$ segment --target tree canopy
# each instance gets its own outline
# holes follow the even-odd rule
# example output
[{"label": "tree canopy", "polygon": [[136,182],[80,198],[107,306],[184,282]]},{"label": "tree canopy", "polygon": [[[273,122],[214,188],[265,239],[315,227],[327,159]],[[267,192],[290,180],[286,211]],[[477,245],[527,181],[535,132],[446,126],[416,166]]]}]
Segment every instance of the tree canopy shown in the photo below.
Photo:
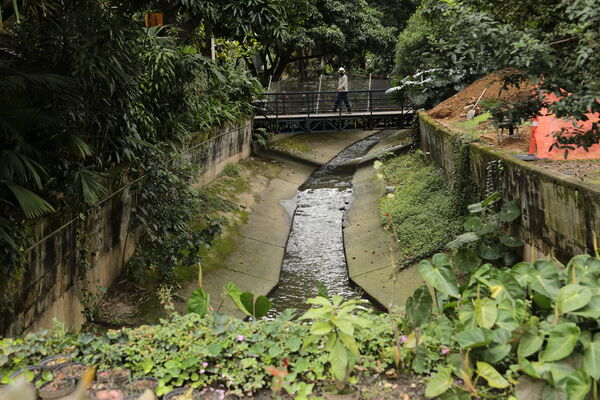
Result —
[{"label": "tree canopy", "polygon": [[[562,98],[558,102],[546,105],[559,117],[587,120],[586,113],[600,111],[600,19],[600,10],[595,0],[548,0],[532,3],[510,0],[488,2],[479,0],[440,1],[424,1],[399,38],[396,51],[396,72],[402,79],[426,70],[430,78],[422,85],[415,85],[414,96],[422,105],[430,105],[487,73],[510,67],[516,71],[505,78],[506,85],[518,85],[526,80],[538,87],[539,95],[529,100],[529,106],[515,105],[520,111],[523,119],[533,116],[542,107],[543,93],[554,93]],[[587,147],[600,141],[600,130],[596,123],[590,130],[569,136],[557,135],[558,145],[565,148]],[[415,53],[417,60],[410,61],[410,56]]]}]

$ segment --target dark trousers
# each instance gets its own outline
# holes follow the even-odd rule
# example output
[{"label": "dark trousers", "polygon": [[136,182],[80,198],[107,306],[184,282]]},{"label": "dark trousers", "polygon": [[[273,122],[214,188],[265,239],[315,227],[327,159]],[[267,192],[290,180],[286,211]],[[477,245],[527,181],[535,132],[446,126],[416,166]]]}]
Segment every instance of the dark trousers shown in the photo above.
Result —
[{"label": "dark trousers", "polygon": [[341,106],[342,101],[344,102],[346,107],[349,113],[351,110],[351,106],[348,99],[348,93],[344,91],[337,93],[337,96],[333,112],[336,112]]}]

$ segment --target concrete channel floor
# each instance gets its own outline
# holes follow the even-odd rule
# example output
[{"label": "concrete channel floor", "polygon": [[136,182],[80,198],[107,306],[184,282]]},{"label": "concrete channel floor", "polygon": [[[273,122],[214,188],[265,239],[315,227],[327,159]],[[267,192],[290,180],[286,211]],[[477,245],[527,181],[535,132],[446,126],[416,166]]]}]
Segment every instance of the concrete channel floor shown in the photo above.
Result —
[{"label": "concrete channel floor", "polygon": [[[302,134],[292,140],[301,140],[309,151],[285,151],[285,142],[288,138],[279,138],[282,150],[261,153],[261,157],[277,160],[282,169],[276,178],[271,180],[250,212],[247,221],[235,232],[231,232],[235,246],[224,262],[222,268],[206,272],[203,278],[205,290],[210,294],[212,306],[227,314],[243,316],[230,300],[223,298],[223,287],[227,281],[234,282],[242,291],[249,291],[257,295],[267,295],[278,283],[287,240],[292,222],[293,209],[286,210],[282,203],[289,203],[294,197],[299,186],[307,179],[317,166],[325,164],[348,146],[376,132],[374,131],[360,131],[323,134]],[[180,293],[187,299],[196,286],[190,285]]]},{"label": "concrete channel floor", "polygon": [[[424,283],[417,270],[417,265],[412,265],[403,270],[397,275],[393,274],[395,267],[395,260],[399,260],[400,248],[392,233],[385,230],[381,222],[379,211],[379,201],[385,194],[385,185],[383,180],[377,177],[377,172],[371,163],[360,165],[354,175],[353,180],[355,198],[350,209],[346,215],[344,226],[344,240],[349,276],[351,280],[381,305],[388,309],[405,304],[407,298],[412,295],[415,289]],[[369,151],[368,155],[374,154],[401,142],[406,133],[399,131],[380,142]]]}]

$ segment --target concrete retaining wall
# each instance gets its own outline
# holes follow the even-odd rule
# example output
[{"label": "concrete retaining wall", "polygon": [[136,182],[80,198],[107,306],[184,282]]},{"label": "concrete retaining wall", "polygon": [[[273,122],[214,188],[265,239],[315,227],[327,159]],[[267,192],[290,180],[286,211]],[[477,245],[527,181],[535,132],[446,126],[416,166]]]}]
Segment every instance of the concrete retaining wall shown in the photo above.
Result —
[{"label": "concrete retaining wall", "polygon": [[[468,152],[470,176],[480,189],[480,196],[483,197],[488,171],[486,167],[491,162],[501,161],[504,169],[501,178],[504,200],[516,200],[521,208],[522,215],[518,229],[518,233],[528,245],[524,248],[524,256],[527,260],[532,256],[531,245],[536,250],[537,256],[552,254],[564,263],[576,254],[587,253],[593,251],[593,233],[600,237],[600,185],[587,184],[562,174],[550,172],[478,143],[470,143]],[[421,148],[437,165],[445,170],[448,177],[452,176],[455,159],[453,145],[458,135],[429,116],[420,113]]]},{"label": "concrete retaining wall", "polygon": [[[0,314],[0,335],[14,336],[22,332],[29,332],[51,327],[54,318],[63,322],[69,330],[78,330],[84,321],[82,312],[80,275],[86,274],[89,291],[94,296],[97,286],[108,288],[120,274],[124,264],[134,252],[138,232],[130,232],[130,221],[135,201],[135,191],[131,183],[124,180],[120,189],[91,209],[88,217],[81,219],[66,215],[57,215],[39,220],[33,226],[34,245],[26,251],[27,264],[15,292],[20,294],[14,304],[14,312]],[[202,183],[208,182],[218,175],[228,162],[236,162],[250,154],[251,142],[251,121],[242,121],[218,132],[210,139],[190,147],[186,153],[199,168],[198,180]],[[77,231],[83,232],[91,255],[91,268],[85,273],[78,256]]]}]

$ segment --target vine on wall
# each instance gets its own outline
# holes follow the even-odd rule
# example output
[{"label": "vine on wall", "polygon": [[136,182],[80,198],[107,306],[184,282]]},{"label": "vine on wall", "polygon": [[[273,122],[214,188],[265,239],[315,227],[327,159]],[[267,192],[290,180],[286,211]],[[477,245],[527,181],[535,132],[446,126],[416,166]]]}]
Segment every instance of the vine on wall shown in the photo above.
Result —
[{"label": "vine on wall", "polygon": [[453,200],[453,206],[454,212],[458,215],[464,215],[467,211],[467,206],[477,201],[478,197],[479,189],[477,185],[470,177],[470,158],[469,145],[474,139],[467,135],[459,135],[453,142],[453,164],[451,189]]}]

